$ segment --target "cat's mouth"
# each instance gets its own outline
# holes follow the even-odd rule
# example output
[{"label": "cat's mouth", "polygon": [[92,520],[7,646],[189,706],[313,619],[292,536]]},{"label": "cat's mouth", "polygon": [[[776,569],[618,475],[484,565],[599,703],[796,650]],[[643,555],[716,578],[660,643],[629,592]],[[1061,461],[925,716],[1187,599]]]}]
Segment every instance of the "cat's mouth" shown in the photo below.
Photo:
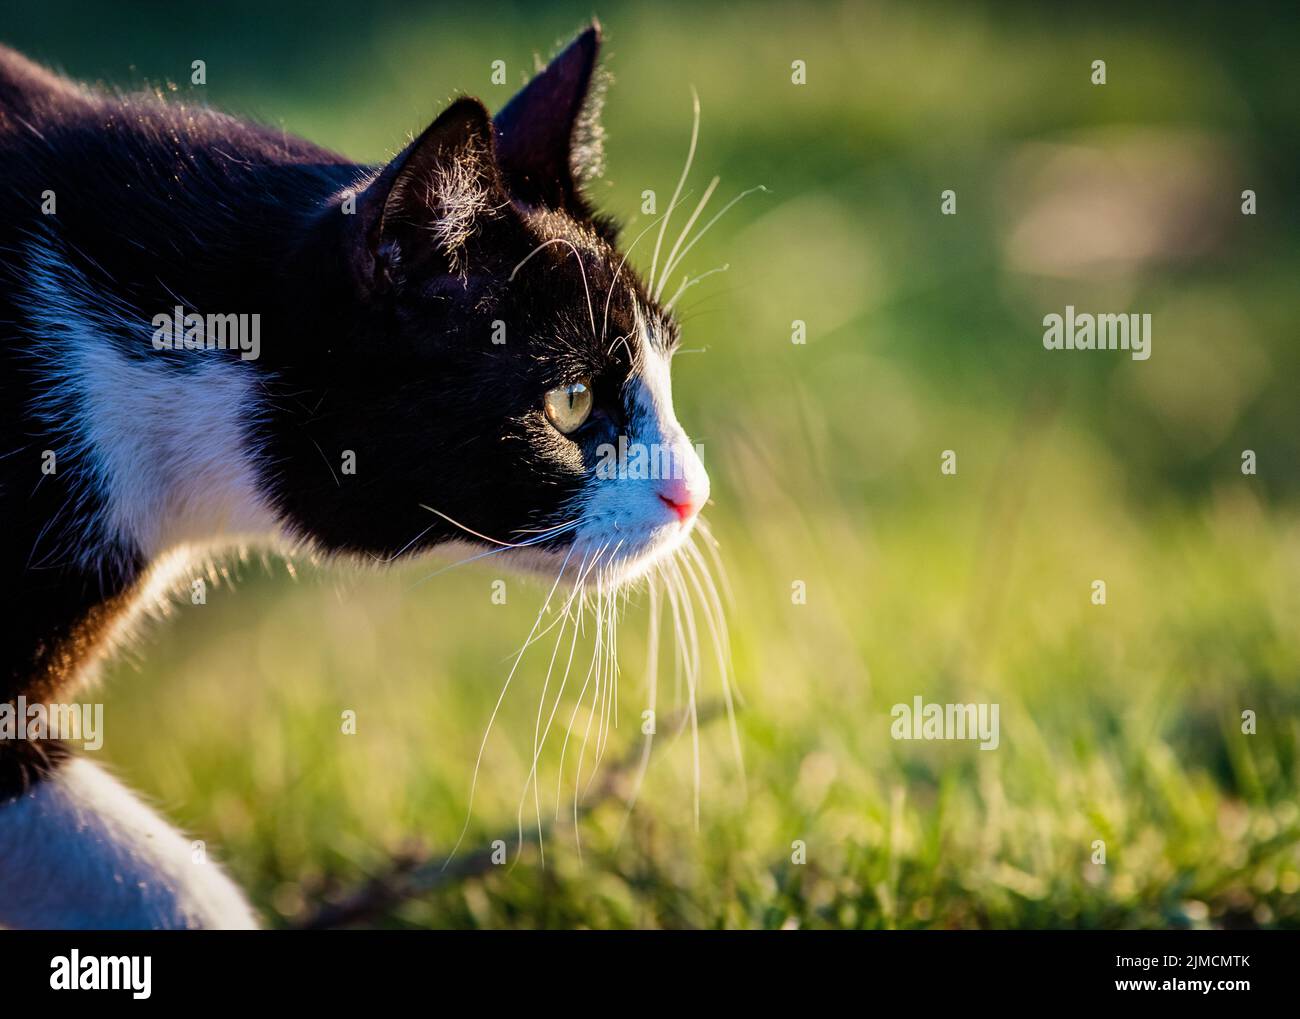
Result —
[{"label": "cat's mouth", "polygon": [[504,550],[502,557],[513,569],[562,584],[600,584],[608,588],[622,587],[640,581],[659,564],[670,560],[687,541],[695,526],[699,515],[692,513],[689,517],[650,524],[613,521],[584,523],[566,534],[544,544]]},{"label": "cat's mouth", "polygon": [[676,520],[645,530],[621,530],[617,528],[589,538],[580,535],[575,541],[575,550],[582,553],[619,584],[631,583],[642,578],[656,563],[670,559],[685,543],[695,525],[696,516],[683,520]]}]

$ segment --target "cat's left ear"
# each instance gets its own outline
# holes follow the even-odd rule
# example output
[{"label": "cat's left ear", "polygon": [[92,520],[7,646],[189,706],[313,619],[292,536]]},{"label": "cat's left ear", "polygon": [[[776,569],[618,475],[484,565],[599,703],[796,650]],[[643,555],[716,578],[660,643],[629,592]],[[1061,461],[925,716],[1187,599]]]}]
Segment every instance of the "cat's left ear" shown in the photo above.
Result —
[{"label": "cat's left ear", "polygon": [[493,152],[493,128],[489,113],[478,99],[459,98],[373,179],[357,197],[354,221],[347,234],[347,257],[357,281],[367,293],[399,284],[409,269],[419,268],[425,275],[463,272],[469,244],[508,201]]},{"label": "cat's left ear", "polygon": [[604,95],[596,62],[601,40],[601,26],[595,21],[531,80],[494,118],[498,164],[513,199],[524,204],[566,211],[585,219],[591,213],[582,195],[581,184],[601,174],[603,158],[603,135],[598,118]]}]

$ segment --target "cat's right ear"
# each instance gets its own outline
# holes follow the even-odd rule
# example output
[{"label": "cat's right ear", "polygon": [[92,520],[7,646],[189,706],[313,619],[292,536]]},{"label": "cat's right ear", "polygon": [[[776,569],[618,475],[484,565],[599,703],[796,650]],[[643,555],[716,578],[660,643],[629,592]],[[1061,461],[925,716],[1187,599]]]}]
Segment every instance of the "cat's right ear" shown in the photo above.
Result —
[{"label": "cat's right ear", "polygon": [[591,212],[581,190],[583,183],[601,174],[603,133],[599,121],[605,79],[597,71],[602,32],[600,24],[594,21],[507,103],[495,118],[498,156],[509,192],[523,204],[567,211],[581,219],[591,219]]},{"label": "cat's right ear", "polygon": [[459,98],[355,196],[355,210],[345,233],[349,268],[363,292],[374,293],[399,286],[407,269],[419,269],[422,274],[463,271],[466,245],[485,218],[493,217],[509,202],[496,165],[492,119],[484,106],[476,98]]}]

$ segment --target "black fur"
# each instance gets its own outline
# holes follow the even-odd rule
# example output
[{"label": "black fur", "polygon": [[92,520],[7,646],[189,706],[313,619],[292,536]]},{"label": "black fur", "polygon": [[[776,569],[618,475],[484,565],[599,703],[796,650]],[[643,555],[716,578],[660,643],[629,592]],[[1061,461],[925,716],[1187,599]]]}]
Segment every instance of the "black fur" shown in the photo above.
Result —
[{"label": "black fur", "polygon": [[[214,420],[194,443],[229,443],[237,429],[262,450],[262,486],[292,531],[325,551],[391,557],[463,535],[419,506],[423,502],[501,541],[570,518],[599,441],[613,441],[625,415],[621,387],[634,366],[627,345],[613,342],[633,330],[633,295],[655,317],[658,342],[673,343],[674,331],[627,266],[610,301],[606,331],[592,335],[587,292],[599,332],[611,282],[621,261],[611,225],[594,215],[580,189],[592,140],[591,95],[600,32],[593,25],[493,119],[476,99],[459,99],[388,166],[375,171],[299,139],[173,98],[92,93],[0,47],[0,517],[0,699],[57,697],[100,647],[108,625],[130,600],[147,564],[137,548],[99,549],[89,563],[77,543],[100,507],[67,435],[51,433],[32,409],[43,382],[31,354],[43,342],[25,305],[28,253],[38,240],[81,273],[122,319],[143,325],[179,302],[198,312],[259,312],[262,356],[254,362],[266,406],[260,420]],[[582,376],[594,378],[598,410],[579,433],[565,438],[547,425],[541,411],[544,391]],[[449,176],[479,198],[460,244],[446,248],[433,229],[444,210],[435,181]],[[153,358],[178,375],[193,369],[185,351],[159,352],[120,331],[102,336],[129,357]],[[538,244],[561,237],[579,252],[586,280],[568,243],[545,247],[510,279],[511,272]],[[58,474],[42,477],[39,457],[46,448],[60,453]],[[344,449],[356,454],[355,476],[338,471]],[[56,193],[57,214],[41,215],[41,194]],[[507,343],[491,343],[495,321],[505,322]],[[356,215],[342,212],[350,193],[356,196]]]}]

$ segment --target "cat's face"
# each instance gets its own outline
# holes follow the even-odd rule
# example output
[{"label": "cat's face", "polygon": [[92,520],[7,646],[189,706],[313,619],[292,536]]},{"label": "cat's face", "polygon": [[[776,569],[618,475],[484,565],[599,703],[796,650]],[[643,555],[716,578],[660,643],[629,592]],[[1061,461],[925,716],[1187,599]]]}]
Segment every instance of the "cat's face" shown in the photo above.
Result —
[{"label": "cat's face", "polygon": [[330,397],[331,414],[313,426],[338,431],[336,442],[358,449],[357,483],[302,507],[307,531],[324,544],[393,557],[454,540],[491,551],[523,568],[575,575],[595,565],[619,581],[634,578],[685,540],[709,494],[708,474],[674,413],[669,373],[678,326],[626,262],[608,223],[592,215],[579,186],[597,153],[589,92],[598,38],[594,30],[581,36],[493,120],[476,100],[460,99],[357,196],[356,213],[346,227],[347,257],[357,291],[342,348],[357,361],[345,391]]}]

